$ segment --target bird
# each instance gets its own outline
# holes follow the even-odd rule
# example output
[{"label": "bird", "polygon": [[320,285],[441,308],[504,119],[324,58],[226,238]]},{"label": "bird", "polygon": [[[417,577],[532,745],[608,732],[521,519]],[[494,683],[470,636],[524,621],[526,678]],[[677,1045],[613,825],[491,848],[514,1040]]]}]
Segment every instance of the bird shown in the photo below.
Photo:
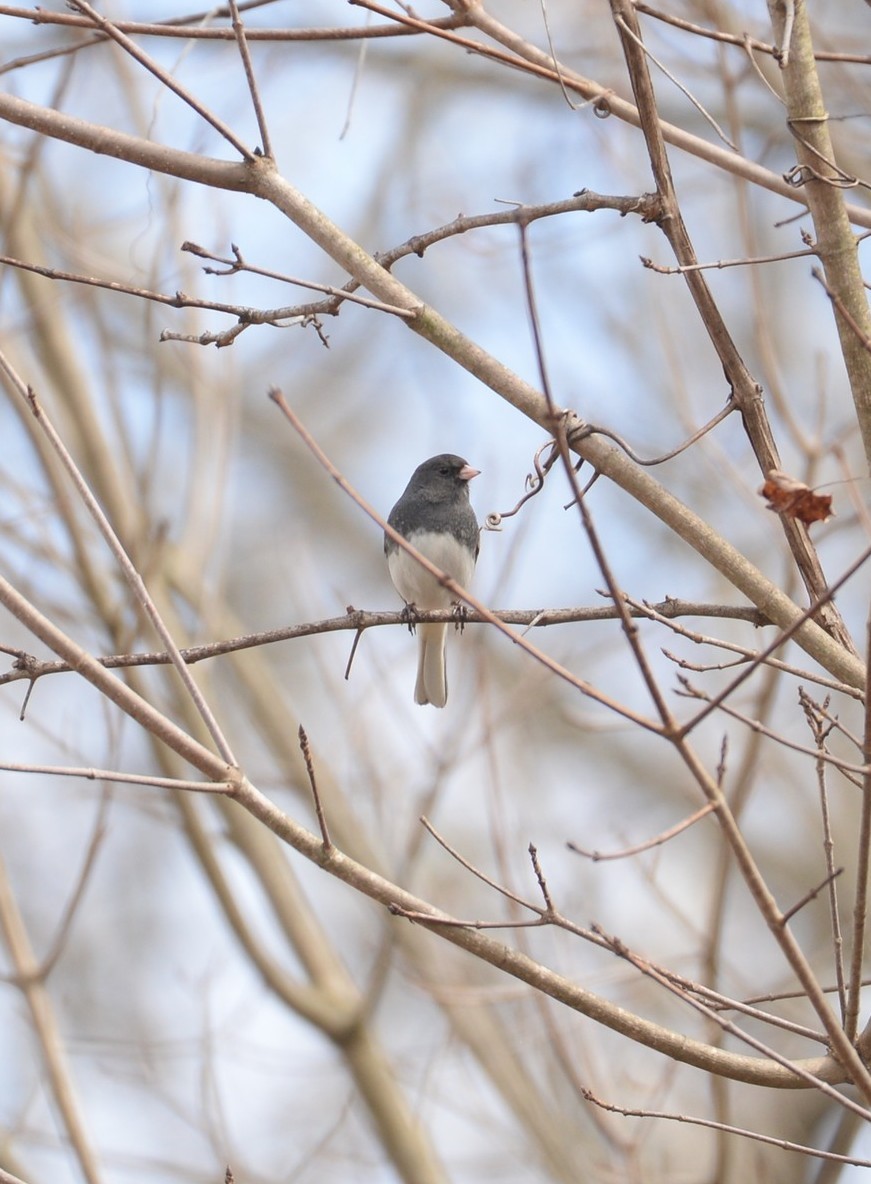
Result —
[{"label": "bird", "polygon": [[[472,579],[479,551],[479,526],[469,498],[469,482],[480,473],[459,455],[445,453],[429,458],[416,468],[405,489],[388,516],[388,524],[436,566],[463,587],[468,587]],[[452,593],[385,532],[384,549],[391,581],[409,609],[430,610],[448,608],[452,602]],[[414,699],[417,704],[444,708],[448,694],[445,653],[447,624],[425,623],[418,626],[418,663]]]}]

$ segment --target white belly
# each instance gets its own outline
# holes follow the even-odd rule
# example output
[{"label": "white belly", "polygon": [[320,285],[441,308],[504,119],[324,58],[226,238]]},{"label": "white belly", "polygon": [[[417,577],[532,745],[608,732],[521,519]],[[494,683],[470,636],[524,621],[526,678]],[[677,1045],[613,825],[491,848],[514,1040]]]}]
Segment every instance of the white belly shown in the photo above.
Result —
[{"label": "white belly", "polygon": [[[388,558],[388,570],[394,585],[406,603],[415,605],[421,609],[435,609],[449,607],[452,601],[452,595],[410,555],[400,548],[390,554]],[[475,559],[468,549],[451,536],[443,533],[418,532],[408,541],[440,569],[464,587],[468,588],[474,575]]]}]

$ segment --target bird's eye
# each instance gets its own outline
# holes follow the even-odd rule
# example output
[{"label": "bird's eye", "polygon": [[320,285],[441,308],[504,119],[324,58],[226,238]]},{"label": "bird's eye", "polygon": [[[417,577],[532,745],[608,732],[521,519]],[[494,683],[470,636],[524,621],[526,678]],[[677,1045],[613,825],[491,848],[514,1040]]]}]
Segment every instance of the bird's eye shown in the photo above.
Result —
[{"label": "bird's eye", "polygon": [[442,466],[439,471],[441,475],[445,475],[445,476],[449,475],[451,470],[448,466]]}]

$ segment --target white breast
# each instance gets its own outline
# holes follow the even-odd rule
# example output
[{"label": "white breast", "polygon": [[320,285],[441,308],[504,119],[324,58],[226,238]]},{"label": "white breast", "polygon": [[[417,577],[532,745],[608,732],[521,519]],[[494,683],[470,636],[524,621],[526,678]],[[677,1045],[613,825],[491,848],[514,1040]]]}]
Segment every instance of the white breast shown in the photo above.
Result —
[{"label": "white breast", "polygon": [[[422,609],[435,609],[449,607],[453,598],[449,591],[441,586],[417,561],[400,548],[388,555],[388,570],[395,587],[405,601]],[[409,538],[409,542],[441,570],[448,574],[462,586],[468,588],[474,575],[475,559],[468,549],[451,536],[444,533],[419,532]]]}]

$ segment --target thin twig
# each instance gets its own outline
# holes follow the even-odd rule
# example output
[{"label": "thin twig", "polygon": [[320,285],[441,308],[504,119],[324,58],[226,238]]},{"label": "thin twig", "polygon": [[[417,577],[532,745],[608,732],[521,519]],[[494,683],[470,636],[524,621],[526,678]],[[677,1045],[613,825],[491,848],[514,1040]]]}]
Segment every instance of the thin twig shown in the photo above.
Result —
[{"label": "thin twig", "polygon": [[[392,313],[399,316],[410,317],[416,315],[414,311],[358,294],[352,290],[352,285],[357,286],[353,280],[341,288],[309,280],[305,280],[271,269],[259,267],[250,263],[244,258],[240,249],[235,243],[231,243],[232,259],[219,255],[187,239],[180,248],[183,252],[221,264],[224,270],[208,267],[202,268],[205,274],[219,277],[247,273],[289,284],[323,292],[340,300],[348,300],[362,306]],[[298,315],[295,309],[289,308],[276,320]],[[325,303],[324,310],[329,309]]]},{"label": "thin twig", "polygon": [[[520,238],[521,256],[526,300],[527,314],[529,318],[541,388],[547,402],[550,413],[556,422],[558,414],[549,379],[543,340],[534,289],[528,239],[528,229],[525,220],[518,223]],[[556,452],[560,453],[559,440],[555,433]]]},{"label": "thin twig", "polygon": [[426,817],[422,816],[419,821],[446,852],[457,862],[474,876],[503,896],[524,908],[535,913],[540,917],[544,915],[545,911],[531,902],[519,896],[505,886],[494,880],[463,856],[440,834]]},{"label": "thin twig", "polygon": [[679,81],[668,69],[644,44],[641,38],[636,35],[628,26],[623,19],[618,17],[616,22],[628,37],[632,38],[645,54],[657,67],[683,94],[709,124],[720,139],[733,151],[737,153],[739,149],[728,137],[714,118],[684,84]]},{"label": "thin twig", "polygon": [[[661,613],[658,607],[628,596],[627,600],[634,614],[641,616],[648,614],[650,619],[664,625],[678,636],[683,637],[697,645],[706,645],[742,655],[736,663],[705,664],[695,664],[663,648],[662,653],[680,668],[699,671],[728,669],[751,660],[758,654],[757,650],[720,638],[690,630],[672,617]],[[796,666],[782,660],[769,656],[764,659],[765,665],[830,690],[836,691],[859,700],[863,699],[863,690],[848,684]]]},{"label": "thin twig", "polygon": [[364,628],[360,627],[356,630],[350,651],[344,674],[344,680],[349,681],[351,670],[356,653],[364,632]]},{"label": "thin twig", "polygon": [[569,841],[565,844],[570,850],[595,862],[624,859],[647,851],[670,840],[691,827],[718,808],[716,803],[708,802],[690,816],[674,826],[639,844],[616,852],[605,853],[595,850],[588,850],[581,847],[573,841]]},{"label": "thin twig", "polygon": [[[389,23],[371,26],[299,27],[249,28],[246,35],[249,41],[274,42],[335,42],[415,36],[427,31],[398,23],[392,19]],[[131,35],[190,40],[234,41],[235,35],[232,27],[202,24],[205,19],[218,15],[213,8],[180,22],[174,19],[155,23],[127,20],[113,21],[115,29]],[[86,17],[49,10],[43,7],[23,7],[2,4],[0,8],[0,15],[18,18],[34,25],[51,25],[92,30],[93,22]],[[467,27],[469,22],[463,13],[431,20],[433,26],[448,30]],[[57,49],[42,56],[40,60],[76,51],[80,47],[103,42],[109,39],[107,34],[97,33],[92,40]],[[258,5],[242,3],[238,5],[240,12]]]},{"label": "thin twig", "polygon": [[479,930],[492,930],[534,928],[541,927],[550,923],[550,919],[543,915],[534,919],[524,920],[511,919],[505,920],[487,920],[458,918],[448,915],[434,915],[430,912],[413,910],[396,903],[392,903],[387,906],[392,915],[417,923],[433,926]]},{"label": "thin twig", "polygon": [[311,750],[307,734],[302,723],[298,729],[299,744],[307,772],[315,806],[316,814],[323,842],[323,846],[325,853],[331,852],[333,846],[329,833],[325,814],[318,789]]},{"label": "thin twig", "polygon": [[727,260],[721,260],[705,263],[695,263],[676,266],[667,266],[658,264],[648,257],[641,256],[641,263],[647,269],[662,275],[677,275],[686,274],[693,271],[716,270],[736,267],[753,266],[790,260],[809,256],[818,257],[818,251],[814,249],[803,249],[791,252],[786,252],[765,256],[759,256]]},{"label": "thin twig", "polygon": [[550,54],[564,101],[572,111],[579,111],[595,100],[588,99],[581,103],[576,103],[572,100],[562,74],[561,65],[557,57],[550,26],[546,0],[540,0],[540,9]]},{"label": "thin twig", "polygon": [[[858,1028],[858,1019],[861,1003],[861,980],[866,944],[866,927],[868,907],[869,879],[871,872],[871,681],[866,690],[863,755],[866,768],[862,788],[862,801],[856,857],[856,884],[852,920],[852,947],[847,989],[847,1007],[844,1023],[845,1031],[850,1039],[854,1039]],[[871,672],[871,612],[867,624],[867,660]]]},{"label": "thin twig", "polygon": [[[357,53],[344,123],[338,137],[339,141],[343,141],[349,132],[351,125],[352,114],[359,85],[363,75],[364,66],[367,59],[369,42],[367,38],[361,38]],[[371,13],[366,13],[365,17],[366,27],[371,21]]]},{"label": "thin twig", "polygon": [[863,739],[845,726],[838,715],[831,712],[829,705],[829,696],[821,703],[815,702],[803,688],[799,688],[799,700],[807,699],[817,713],[831,725],[831,729],[836,731],[844,737],[858,753],[862,753],[864,745]]},{"label": "thin twig", "polygon": [[268,127],[254,71],[245,29],[236,0],[228,0],[232,21],[232,25],[242,61],[248,86],[256,116],[264,156],[270,160],[274,158]]},{"label": "thin twig", "polygon": [[[640,0],[634,0],[634,5],[637,11],[694,35],[743,48],[746,44],[753,50],[774,57],[779,52],[777,47],[744,34],[734,34],[696,24],[672,14],[656,8]],[[871,64],[871,55],[854,53],[845,53],[821,50],[814,50],[814,57],[817,61]]]},{"label": "thin twig", "polygon": [[597,1107],[611,1113],[616,1113],[628,1117],[657,1119],[698,1126],[741,1137],[760,1143],[827,1161],[871,1168],[871,1161],[819,1149],[723,1122],[685,1114],[648,1109],[629,1108],[602,1100],[586,1087],[583,1092],[585,1099]]},{"label": "thin twig", "polygon": [[667,976],[704,1000],[711,1006],[719,1010],[734,1011],[765,1024],[821,1044],[825,1045],[829,1042],[824,1032],[816,1030],[753,1006],[749,1002],[732,999],[705,985],[687,980],[671,971],[666,971]]},{"label": "thin twig", "polygon": [[[392,11],[371,0],[348,0],[349,4],[392,19],[412,29],[446,40],[470,53],[513,67],[521,71],[559,83],[562,78],[566,79],[565,85],[569,86],[568,74],[561,65],[557,66],[551,57],[549,66],[543,66],[512,53],[458,34],[451,30],[436,25],[432,22],[415,17],[410,14]],[[602,87],[597,95],[586,96],[588,101],[596,102],[605,99],[609,92]]]},{"label": "thin twig", "polygon": [[148,774],[123,773],[119,771],[87,767],[74,767],[8,762],[0,762],[0,770],[8,772],[79,778],[86,780],[124,784],[142,785],[154,788],[176,791],[211,793],[225,793],[231,789],[230,783],[215,781],[204,782],[164,777]]},{"label": "thin twig", "polygon": [[[752,731],[774,741],[784,747],[806,756],[811,756],[837,769],[846,775],[865,776],[868,767],[863,763],[851,762],[827,751],[823,753],[788,736],[777,732],[760,721],[753,718],[733,707],[728,702],[718,703],[717,709],[740,723]],[[690,683],[688,679],[681,676],[679,680],[683,688],[679,694],[706,702],[713,702],[713,697]]]},{"label": "thin twig", "polygon": [[846,307],[842,297],[829,286],[823,273],[819,268],[813,268],[811,272],[812,277],[822,286],[837,313],[848,325],[863,349],[867,352],[871,352],[871,340],[862,330],[850,312]]},{"label": "thin twig", "polygon": [[818,896],[826,888],[831,886],[834,880],[842,874],[844,870],[841,866],[829,872],[822,881],[807,892],[789,909],[784,911],[782,915],[782,923],[787,924],[792,917]]},{"label": "thin twig", "polygon": [[[655,467],[673,459],[688,449],[709,433],[725,419],[737,409],[728,401],[722,409],[684,441],[666,453],[647,459],[641,457],[631,448],[621,436],[611,430],[596,424],[585,423],[580,433],[584,436],[595,434],[604,436],[612,440],[637,464],[643,467]],[[578,437],[579,432],[571,432],[569,439],[570,446]]]},{"label": "thin twig", "polygon": [[537,849],[533,843],[529,843],[528,851],[534,872],[545,903],[545,908],[544,912],[548,915],[552,915],[556,913],[550,893],[540,862]]},{"label": "thin twig", "polygon": [[833,840],[826,777],[826,762],[821,757],[828,754],[826,742],[834,726],[832,722],[823,720],[821,714],[803,688],[799,688],[799,701],[820,754],[816,761],[816,768],[823,832],[823,848],[827,872],[832,876],[828,892],[830,924],[832,936],[835,973],[842,1023],[846,1014],[846,992],[843,951],[843,938],[837,892],[837,886],[832,875],[835,869]]}]

